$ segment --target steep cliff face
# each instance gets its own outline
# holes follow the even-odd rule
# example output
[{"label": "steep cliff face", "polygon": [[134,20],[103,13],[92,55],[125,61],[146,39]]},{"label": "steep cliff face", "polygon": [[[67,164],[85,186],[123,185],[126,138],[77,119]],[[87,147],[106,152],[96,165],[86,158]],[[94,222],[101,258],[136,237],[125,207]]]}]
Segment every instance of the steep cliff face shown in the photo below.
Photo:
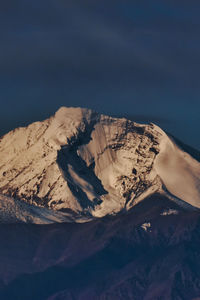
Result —
[{"label": "steep cliff face", "polygon": [[101,217],[107,214],[116,213],[124,209],[129,209],[148,196],[156,192],[163,193],[181,205],[191,205],[195,207],[200,207],[200,164],[188,154],[184,152],[158,127],[152,124],[148,125],[143,125],[124,119],[112,118],[108,116],[100,115],[90,110],[77,108],[69,108],[61,107],[53,117],[42,122],[36,122],[25,128],[19,128],[2,137],[0,141],[0,193],[34,205],[77,215]]}]

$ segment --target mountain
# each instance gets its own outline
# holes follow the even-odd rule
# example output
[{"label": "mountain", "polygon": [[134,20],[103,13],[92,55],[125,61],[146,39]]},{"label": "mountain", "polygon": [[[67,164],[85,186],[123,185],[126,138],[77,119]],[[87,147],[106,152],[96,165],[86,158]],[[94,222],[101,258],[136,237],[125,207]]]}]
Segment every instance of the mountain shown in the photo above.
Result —
[{"label": "mountain", "polygon": [[62,107],[50,118],[10,132],[0,139],[0,267],[0,299],[5,300],[189,300],[200,299],[200,173],[199,153],[153,124],[138,124],[129,120],[100,115],[88,109]]},{"label": "mountain", "polygon": [[[42,122],[37,122],[26,127],[13,130],[0,139],[0,171],[1,175],[0,188],[0,204],[2,217],[6,222],[3,196],[7,197],[9,204],[6,209],[8,222],[14,220],[37,223],[61,222],[70,220],[81,222],[128,210],[154,193],[158,193],[189,209],[196,209],[200,207],[200,163],[188,153],[181,149],[175,141],[157,126],[153,124],[146,125],[140,124],[124,119],[114,118],[96,113],[87,109],[62,107],[50,118]],[[20,212],[17,217],[16,216],[20,206]],[[37,217],[32,216],[33,210]],[[22,214],[26,217],[20,219]],[[44,215],[49,215],[45,220]],[[41,210],[41,218],[38,215]],[[35,208],[40,206],[40,210]]]}]

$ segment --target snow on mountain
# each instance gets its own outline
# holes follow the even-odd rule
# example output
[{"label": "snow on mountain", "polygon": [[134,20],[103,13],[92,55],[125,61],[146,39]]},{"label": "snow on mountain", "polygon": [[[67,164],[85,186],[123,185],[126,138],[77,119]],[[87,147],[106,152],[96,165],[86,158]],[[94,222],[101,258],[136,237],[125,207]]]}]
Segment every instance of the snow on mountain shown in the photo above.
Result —
[{"label": "snow on mountain", "polygon": [[200,163],[193,158],[187,153],[181,150],[173,141],[169,139],[167,135],[163,131],[162,138],[160,144],[160,153],[157,157],[154,164],[155,171],[159,175],[169,192],[177,197],[190,204],[196,207],[200,208]]},{"label": "snow on mountain", "polygon": [[98,114],[88,109],[61,107],[54,116],[42,122],[37,122],[26,127],[13,130],[0,139],[0,194],[11,197],[17,201],[26,202],[35,209],[39,207],[47,209],[51,212],[64,213],[70,215],[80,215],[90,218],[116,213],[124,209],[129,209],[148,196],[156,192],[163,193],[168,197],[183,206],[200,208],[200,164],[187,153],[180,149],[160,128],[153,124],[145,125],[135,123],[126,119],[120,119]]},{"label": "snow on mountain", "polygon": [[27,204],[23,201],[17,200],[10,197],[5,196],[1,195],[0,198],[0,222],[3,223],[24,223],[22,222],[29,223],[42,224],[57,223],[69,221],[73,220],[70,216],[68,217],[61,213],[62,212],[52,211],[46,208],[40,208],[36,206]]},{"label": "snow on mountain", "polygon": [[75,214],[59,211],[54,210],[43,207],[38,207],[34,205],[29,204],[21,200],[10,197],[5,196],[0,194],[0,223],[8,224],[17,223],[25,223],[44,224],[72,222],[80,223],[90,221],[90,217],[84,217],[83,215]]}]

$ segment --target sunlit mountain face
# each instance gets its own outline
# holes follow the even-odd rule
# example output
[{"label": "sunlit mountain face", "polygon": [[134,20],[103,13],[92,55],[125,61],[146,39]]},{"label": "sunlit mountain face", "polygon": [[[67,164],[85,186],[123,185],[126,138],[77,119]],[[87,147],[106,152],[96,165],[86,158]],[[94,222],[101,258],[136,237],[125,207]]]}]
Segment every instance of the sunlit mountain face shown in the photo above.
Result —
[{"label": "sunlit mountain face", "polygon": [[0,169],[1,173],[0,194],[0,231],[2,240],[0,246],[0,299],[11,300],[96,299],[197,299],[200,294],[199,258],[200,194],[199,186],[200,160],[199,152],[168,134],[154,124],[140,124],[124,118],[116,118],[100,114],[88,109],[68,107],[61,107],[53,116],[41,122],[35,122],[26,127],[17,128],[0,139]]},{"label": "sunlit mountain face", "polygon": [[1,214],[4,223],[12,220],[30,223],[42,223],[72,221],[84,222],[96,218],[129,210],[149,196],[158,193],[188,210],[197,210],[200,206],[200,171],[199,154],[165,133],[162,129],[153,124],[139,124],[124,118],[115,118],[97,113],[89,109],[61,107],[53,116],[41,122],[35,122],[26,127],[22,127],[8,133],[0,141],[0,165],[1,175],[0,192],[2,196],[1,203]]}]

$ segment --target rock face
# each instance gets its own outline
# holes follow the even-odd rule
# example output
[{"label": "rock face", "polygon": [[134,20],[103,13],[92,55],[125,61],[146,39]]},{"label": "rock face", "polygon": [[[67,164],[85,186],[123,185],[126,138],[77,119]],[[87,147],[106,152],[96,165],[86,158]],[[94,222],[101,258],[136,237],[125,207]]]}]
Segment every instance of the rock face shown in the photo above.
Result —
[{"label": "rock face", "polygon": [[180,149],[160,128],[153,124],[143,125],[124,119],[119,119],[101,115],[87,109],[61,107],[54,116],[42,122],[36,122],[25,128],[19,128],[0,138],[0,194],[12,197],[32,205],[58,210],[67,213],[98,217],[119,212],[124,209],[129,209],[148,196],[156,192],[163,193],[181,205],[190,205],[200,208],[200,164],[188,154]]}]

